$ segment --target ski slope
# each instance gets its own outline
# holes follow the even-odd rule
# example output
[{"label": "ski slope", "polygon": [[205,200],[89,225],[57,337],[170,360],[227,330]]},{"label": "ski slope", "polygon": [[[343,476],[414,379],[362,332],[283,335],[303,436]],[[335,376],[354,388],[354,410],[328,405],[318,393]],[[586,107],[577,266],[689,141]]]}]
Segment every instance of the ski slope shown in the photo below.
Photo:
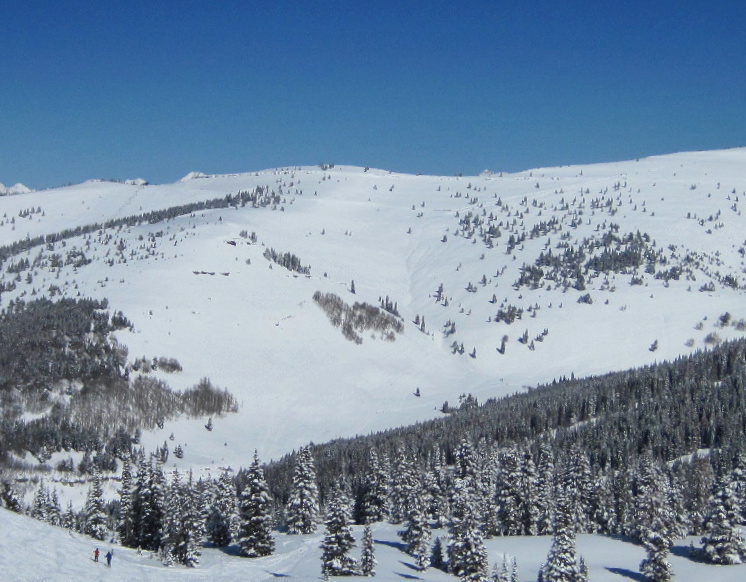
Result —
[{"label": "ski slope", "polygon": [[[457,406],[460,394],[472,393],[480,402],[563,376],[596,374],[643,365],[707,347],[706,337],[725,339],[744,336],[735,325],[722,326],[717,319],[727,311],[735,322],[744,318],[746,219],[740,212],[746,195],[746,149],[684,153],[615,163],[535,169],[515,174],[484,173],[473,177],[414,176],[356,167],[292,167],[241,174],[207,176],[196,171],[175,184],[147,185],[142,179],[119,183],[92,180],[79,185],[0,198],[0,244],[264,187],[281,197],[277,205],[206,210],[157,223],[105,230],[57,243],[52,251],[39,246],[14,258],[36,259],[80,250],[91,263],[54,269],[43,265],[17,275],[3,271],[0,280],[17,286],[0,297],[0,309],[13,299],[56,295],[108,298],[111,310],[121,310],[134,324],[134,332],[119,332],[116,339],[129,348],[129,359],[162,357],[178,358],[184,371],[161,376],[174,388],[183,389],[205,377],[237,396],[239,412],[213,420],[214,431],[204,430],[208,418],[175,420],[142,436],[148,451],[166,442],[184,447],[184,459],[170,458],[169,465],[200,470],[245,466],[256,448],[265,462],[311,441],[318,442],[400,426],[438,416],[444,401]],[[515,286],[524,264],[532,265],[541,252],[602,237],[614,224],[619,235],[644,232],[669,265],[688,263],[692,275],[665,282],[640,269],[590,276],[583,292],[548,280],[536,288]],[[360,345],[346,339],[311,298],[316,291],[336,294],[349,304],[359,301],[375,305],[386,295],[396,304],[406,329],[391,342],[365,332]],[[296,255],[311,270],[308,276],[292,272],[263,258],[268,248]],[[522,317],[510,324],[494,321],[501,306],[523,308]],[[501,232],[489,249],[480,233],[490,221]],[[531,230],[552,221],[558,229],[530,237]],[[484,222],[475,228],[460,223],[468,214]],[[508,251],[510,235],[527,238]],[[737,289],[722,283],[725,274],[737,279]],[[452,353],[453,341],[464,345],[464,354]],[[455,324],[455,334],[444,335],[448,322]],[[504,354],[498,351],[503,335],[508,337]],[[593,304],[577,302],[587,292]],[[240,234],[256,232],[256,243]],[[434,298],[442,284],[444,300]]]}]

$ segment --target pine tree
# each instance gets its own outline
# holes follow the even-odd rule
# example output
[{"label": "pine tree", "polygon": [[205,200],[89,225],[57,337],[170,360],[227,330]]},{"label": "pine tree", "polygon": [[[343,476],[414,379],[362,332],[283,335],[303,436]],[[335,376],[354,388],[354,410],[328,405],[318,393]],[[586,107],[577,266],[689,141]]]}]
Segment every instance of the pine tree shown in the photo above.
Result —
[{"label": "pine tree", "polygon": [[240,528],[238,542],[242,556],[249,557],[258,557],[270,555],[274,552],[274,540],[272,536],[272,503],[262,467],[260,465],[257,452],[255,450],[253,462],[246,475],[246,484],[241,494],[239,505]]},{"label": "pine tree", "polygon": [[390,523],[397,524],[401,523],[407,514],[407,505],[410,498],[410,492],[420,487],[420,480],[411,458],[402,447],[399,451],[396,464],[393,472],[390,490],[390,515],[389,519]]},{"label": "pine tree", "polygon": [[670,505],[668,485],[668,480],[659,468],[655,467],[649,459],[645,458],[641,468],[641,489],[638,497],[637,516],[638,520],[635,529],[642,538],[642,542],[648,556],[640,563],[640,571],[652,582],[669,582],[674,576],[668,558],[672,544],[672,536],[675,532],[676,524]]},{"label": "pine tree", "polygon": [[132,509],[132,485],[131,464],[129,458],[124,459],[121,477],[119,516],[117,523],[117,530],[119,535],[120,543],[123,545],[132,547],[134,544],[134,533]]},{"label": "pine tree", "polygon": [[360,574],[367,577],[375,576],[375,567],[377,563],[375,556],[375,551],[371,527],[370,525],[366,525],[364,529],[361,547]]},{"label": "pine tree", "polygon": [[445,570],[446,566],[443,551],[443,546],[440,537],[436,537],[432,547],[430,558],[430,566],[436,569],[441,570]]},{"label": "pine tree", "polygon": [[52,492],[51,496],[49,497],[49,501],[47,514],[47,522],[53,525],[58,526],[62,525],[62,511],[57,493],[56,487]]},{"label": "pine tree", "polygon": [[388,513],[387,509],[389,493],[389,475],[388,464],[385,458],[380,461],[376,449],[371,449],[369,453],[368,466],[364,478],[364,483],[361,508],[363,523],[369,524],[381,521],[387,518]]},{"label": "pine tree", "polygon": [[313,458],[309,447],[304,447],[299,451],[286,510],[288,530],[290,534],[309,534],[316,531],[319,511],[318,499],[319,495]]},{"label": "pine tree", "polygon": [[742,533],[737,526],[740,520],[740,513],[738,505],[738,496],[735,483],[725,478],[721,478],[718,483],[715,492],[711,497],[709,511],[705,523],[705,535],[702,539],[704,557],[710,562],[717,564],[741,564],[746,558],[746,543]]},{"label": "pine tree", "polygon": [[560,487],[557,493],[555,514],[553,542],[545,562],[540,569],[539,578],[542,582],[580,582],[581,578],[576,558],[575,533],[574,525],[575,513],[573,501],[564,487]]},{"label": "pine tree", "polygon": [[34,518],[41,521],[46,522],[48,518],[49,498],[43,479],[40,482],[39,487],[35,493],[30,514]]},{"label": "pine tree", "polygon": [[536,489],[536,513],[537,519],[536,526],[538,535],[546,535],[552,533],[554,513],[554,463],[551,449],[547,445],[543,445],[540,450],[538,458]]},{"label": "pine tree", "polygon": [[73,509],[72,502],[69,500],[66,512],[63,516],[62,525],[65,529],[74,530],[76,526],[76,515]]},{"label": "pine tree", "polygon": [[232,539],[232,524],[237,517],[236,500],[236,488],[232,477],[228,471],[224,471],[213,486],[214,490],[210,500],[207,512],[206,527],[207,538],[215,547],[225,547],[229,545]]},{"label": "pine tree", "polygon": [[467,483],[457,478],[454,484],[454,496],[450,532],[450,540],[448,546],[448,563],[450,572],[469,582],[486,582],[488,574],[488,567],[487,554],[480,531],[479,524],[474,512],[472,495]]},{"label": "pine tree", "polygon": [[421,494],[417,489],[413,489],[410,493],[410,498],[407,504],[407,514],[405,518],[405,529],[399,532],[402,539],[407,545],[406,552],[415,558],[418,566],[422,571],[427,568],[429,555],[431,531],[425,515]]},{"label": "pine tree", "polygon": [[95,469],[93,477],[93,483],[89,491],[84,511],[85,519],[85,524],[84,533],[96,539],[101,540],[105,539],[108,531],[107,524],[107,518],[104,507],[103,495],[103,491],[100,472]]},{"label": "pine tree", "polygon": [[9,482],[4,482],[0,484],[0,499],[5,507],[9,510],[18,513],[22,513],[23,509],[18,495]]},{"label": "pine tree", "polygon": [[496,497],[498,534],[512,536],[524,534],[523,505],[523,493],[521,489],[522,476],[521,465],[517,451],[513,449],[506,452],[500,459],[500,467]]},{"label": "pine tree", "polygon": [[354,547],[355,543],[351,525],[351,516],[348,498],[341,487],[335,485],[330,493],[330,497],[325,524],[325,534],[321,546],[322,575],[326,578],[330,576],[350,576],[357,574],[357,565],[355,559],[349,555],[350,550]]}]

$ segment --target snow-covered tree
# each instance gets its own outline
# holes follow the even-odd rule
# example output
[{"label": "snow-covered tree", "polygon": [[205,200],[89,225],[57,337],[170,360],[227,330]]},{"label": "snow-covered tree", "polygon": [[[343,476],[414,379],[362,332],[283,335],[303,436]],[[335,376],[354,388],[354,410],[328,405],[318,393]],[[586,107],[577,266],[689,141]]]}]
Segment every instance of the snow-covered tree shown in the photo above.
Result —
[{"label": "snow-covered tree", "polygon": [[375,556],[375,550],[371,527],[370,525],[366,525],[363,532],[361,547],[360,574],[363,576],[375,576],[375,567],[377,563]]},{"label": "snow-covered tree", "polygon": [[448,564],[450,572],[469,582],[486,582],[488,575],[488,567],[487,552],[483,542],[478,520],[474,511],[474,501],[468,484],[465,480],[456,479],[454,483],[454,496],[452,507],[450,538],[448,545]]},{"label": "snow-covered tree", "polygon": [[641,537],[647,556],[640,564],[640,571],[652,582],[668,582],[674,577],[668,557],[672,543],[672,538],[676,530],[676,522],[670,504],[668,481],[666,475],[645,458],[641,467],[640,492],[638,496],[637,521],[636,530]]},{"label": "snow-covered tree", "polygon": [[571,496],[564,488],[560,487],[557,494],[556,500],[553,541],[545,563],[540,567],[539,576],[540,582],[581,582],[581,577],[576,555],[575,533],[574,524],[576,514]]},{"label": "snow-covered tree", "polygon": [[715,492],[711,497],[709,510],[705,522],[705,535],[702,539],[704,557],[710,562],[717,564],[741,564],[746,558],[746,542],[741,531],[737,525],[740,520],[740,509],[738,505],[738,496],[735,483],[724,477],[718,481]]},{"label": "snow-covered tree", "polygon": [[406,552],[415,558],[418,566],[422,571],[428,566],[430,546],[431,530],[425,514],[421,494],[417,489],[413,489],[410,493],[410,498],[407,504],[407,513],[404,520],[405,525],[405,529],[399,532],[402,539],[407,545]]},{"label": "snow-covered tree", "polygon": [[206,527],[207,538],[215,547],[224,547],[230,544],[232,537],[232,524],[237,517],[236,500],[236,490],[233,478],[228,471],[224,471],[213,487],[213,491],[207,508]]},{"label": "snow-covered tree", "polygon": [[132,498],[133,490],[131,468],[131,464],[129,458],[125,458],[123,465],[121,476],[120,499],[119,513],[117,523],[117,530],[121,544],[127,546],[134,546],[134,533],[132,509]]},{"label": "snow-covered tree", "polygon": [[286,508],[286,517],[289,534],[309,534],[316,531],[319,511],[319,495],[314,462],[310,447],[303,447],[299,452],[293,475],[291,488]]},{"label": "snow-covered tree", "polygon": [[407,515],[407,505],[410,498],[411,491],[421,487],[419,476],[412,460],[403,448],[398,451],[397,460],[392,475],[390,490],[390,512],[389,521],[394,524],[400,524]]},{"label": "snow-covered tree", "polygon": [[342,487],[335,485],[330,494],[325,525],[325,534],[321,545],[322,553],[321,559],[322,565],[322,574],[326,579],[330,576],[348,576],[357,574],[357,561],[348,553],[356,545],[351,525],[351,516],[348,498]]},{"label": "snow-covered tree", "polygon": [[246,475],[246,482],[239,501],[239,517],[240,521],[238,542],[242,556],[249,557],[258,557],[270,555],[274,552],[274,540],[272,536],[272,502],[256,450],[253,461]]},{"label": "snow-covered tree", "polygon": [[93,484],[89,490],[84,510],[85,522],[84,533],[96,539],[101,540],[105,539],[108,531],[107,524],[107,516],[104,508],[103,491],[100,472],[95,469],[93,477]]},{"label": "snow-covered tree", "polygon": [[388,512],[389,482],[389,468],[386,458],[380,459],[375,449],[370,449],[368,460],[368,466],[364,478],[361,507],[362,521],[367,524],[382,521],[387,518]]}]

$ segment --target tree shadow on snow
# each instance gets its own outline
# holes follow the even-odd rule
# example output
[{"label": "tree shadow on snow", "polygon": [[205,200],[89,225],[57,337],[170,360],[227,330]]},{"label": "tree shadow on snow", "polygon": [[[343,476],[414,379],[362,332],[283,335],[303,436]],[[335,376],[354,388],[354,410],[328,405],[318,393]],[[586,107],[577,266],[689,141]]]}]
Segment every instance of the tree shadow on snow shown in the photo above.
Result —
[{"label": "tree shadow on snow", "polygon": [[693,548],[692,546],[678,545],[674,545],[671,549],[671,554],[681,558],[687,559],[690,561],[698,563],[709,563],[704,558],[704,553],[701,548]]},{"label": "tree shadow on snow", "polygon": [[607,570],[615,574],[629,578],[638,582],[646,582],[647,578],[643,574],[629,570],[625,568],[606,567]]},{"label": "tree shadow on snow", "polygon": [[403,578],[411,580],[421,580],[423,579],[418,576],[417,576],[410,574],[398,572],[395,572],[397,575]]},{"label": "tree shadow on snow", "polygon": [[375,540],[375,543],[378,544],[391,547],[400,551],[405,552],[406,548],[406,544],[399,542],[392,541],[386,540]]}]

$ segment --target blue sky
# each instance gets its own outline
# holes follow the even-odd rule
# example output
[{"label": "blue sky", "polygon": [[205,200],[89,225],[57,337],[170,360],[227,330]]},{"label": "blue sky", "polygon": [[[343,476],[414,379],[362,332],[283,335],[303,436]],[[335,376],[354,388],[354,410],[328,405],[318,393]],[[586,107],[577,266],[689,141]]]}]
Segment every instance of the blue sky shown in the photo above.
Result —
[{"label": "blue sky", "polygon": [[188,172],[223,173],[326,162],[371,166],[410,173],[473,174],[485,169],[513,171],[543,166],[627,159],[686,150],[729,148],[746,144],[746,2],[537,1],[447,2],[337,1],[102,2],[12,1],[4,3],[0,32],[0,182],[42,188],[95,178],[144,178],[154,183],[173,182]]}]

